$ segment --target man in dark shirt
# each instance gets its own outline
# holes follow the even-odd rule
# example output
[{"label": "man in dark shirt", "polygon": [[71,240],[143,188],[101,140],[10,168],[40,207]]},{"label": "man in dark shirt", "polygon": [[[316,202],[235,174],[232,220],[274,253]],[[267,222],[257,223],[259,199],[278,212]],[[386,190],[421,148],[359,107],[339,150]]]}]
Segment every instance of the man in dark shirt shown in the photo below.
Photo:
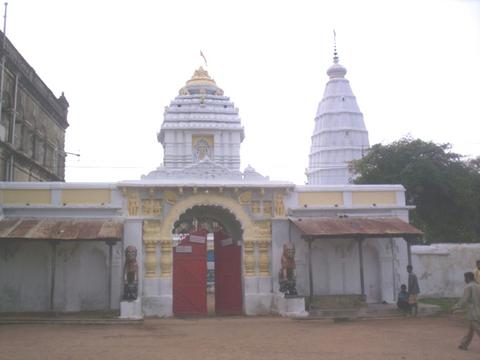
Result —
[{"label": "man in dark shirt", "polygon": [[413,315],[417,317],[418,310],[417,297],[420,292],[419,283],[418,284],[418,279],[415,273],[413,273],[413,269],[412,265],[408,265],[407,267],[408,277],[408,285],[409,303],[412,310]]}]

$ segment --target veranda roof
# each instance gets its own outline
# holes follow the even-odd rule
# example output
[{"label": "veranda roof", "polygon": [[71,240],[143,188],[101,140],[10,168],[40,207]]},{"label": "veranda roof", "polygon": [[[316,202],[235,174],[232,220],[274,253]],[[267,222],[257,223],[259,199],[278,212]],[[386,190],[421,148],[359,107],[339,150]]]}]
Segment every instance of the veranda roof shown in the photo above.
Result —
[{"label": "veranda roof", "polygon": [[402,220],[394,217],[388,218],[382,218],[348,217],[343,218],[323,217],[303,217],[301,218],[289,218],[292,223],[299,229],[304,237],[317,238],[367,237],[421,237],[424,233],[413,226]]},{"label": "veranda roof", "polygon": [[117,241],[122,239],[123,229],[123,223],[119,221],[110,219],[104,220],[50,219],[41,219],[37,218],[33,219],[8,218],[0,220],[0,240],[13,239],[36,240],[70,240],[99,241],[112,240]]}]

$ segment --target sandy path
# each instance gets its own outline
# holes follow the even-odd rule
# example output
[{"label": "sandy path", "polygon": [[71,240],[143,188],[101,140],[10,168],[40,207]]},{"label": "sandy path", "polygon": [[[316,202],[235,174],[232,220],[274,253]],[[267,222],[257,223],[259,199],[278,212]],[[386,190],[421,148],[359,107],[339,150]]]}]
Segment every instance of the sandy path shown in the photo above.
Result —
[{"label": "sandy path", "polygon": [[275,359],[328,360],[332,359],[381,360],[398,359],[447,360],[480,359],[480,338],[475,338],[468,352],[459,351],[456,346],[466,330],[466,322],[456,318],[413,318],[389,320],[375,320],[338,323],[322,320],[293,320],[276,317],[229,317],[231,318],[179,319],[149,319],[142,325],[0,325],[0,359],[42,359],[82,360],[91,359],[210,359]]}]

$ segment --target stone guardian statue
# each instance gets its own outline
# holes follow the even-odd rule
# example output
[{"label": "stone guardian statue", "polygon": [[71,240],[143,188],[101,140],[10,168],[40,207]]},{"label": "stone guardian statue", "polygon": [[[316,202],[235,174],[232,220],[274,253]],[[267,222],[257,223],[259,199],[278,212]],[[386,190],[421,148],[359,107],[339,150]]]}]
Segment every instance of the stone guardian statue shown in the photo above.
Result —
[{"label": "stone guardian statue", "polygon": [[123,278],[124,284],[124,292],[123,299],[130,301],[136,300],[138,296],[138,273],[137,254],[137,250],[135,246],[127,246],[125,253],[125,261]]},{"label": "stone guardian statue", "polygon": [[295,248],[293,243],[289,242],[283,245],[283,251],[281,259],[281,269],[279,273],[279,291],[283,293],[287,296],[293,296],[298,295],[296,288],[295,259]]}]

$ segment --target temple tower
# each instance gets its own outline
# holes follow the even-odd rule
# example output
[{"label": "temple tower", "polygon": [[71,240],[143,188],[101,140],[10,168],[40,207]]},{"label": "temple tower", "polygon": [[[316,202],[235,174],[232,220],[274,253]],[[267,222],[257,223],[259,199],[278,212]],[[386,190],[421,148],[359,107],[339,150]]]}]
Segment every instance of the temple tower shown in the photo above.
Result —
[{"label": "temple tower", "polygon": [[307,171],[308,185],[346,184],[350,183],[352,175],[348,167],[350,161],[361,158],[369,147],[368,132],[365,126],[364,121],[349,83],[345,76],[347,72],[346,68],[340,64],[335,46],[333,64],[327,71],[329,78],[324,93],[323,98],[319,104],[315,120],[315,125],[312,137],[311,149],[309,157],[309,167]]},{"label": "temple tower", "polygon": [[203,161],[208,160],[233,172],[238,172],[240,165],[240,145],[244,138],[244,131],[238,114],[238,110],[230,100],[216,84],[206,71],[201,66],[180,90],[178,96],[165,108],[164,119],[158,138],[164,149],[164,159],[163,164],[166,171],[179,171]]}]

